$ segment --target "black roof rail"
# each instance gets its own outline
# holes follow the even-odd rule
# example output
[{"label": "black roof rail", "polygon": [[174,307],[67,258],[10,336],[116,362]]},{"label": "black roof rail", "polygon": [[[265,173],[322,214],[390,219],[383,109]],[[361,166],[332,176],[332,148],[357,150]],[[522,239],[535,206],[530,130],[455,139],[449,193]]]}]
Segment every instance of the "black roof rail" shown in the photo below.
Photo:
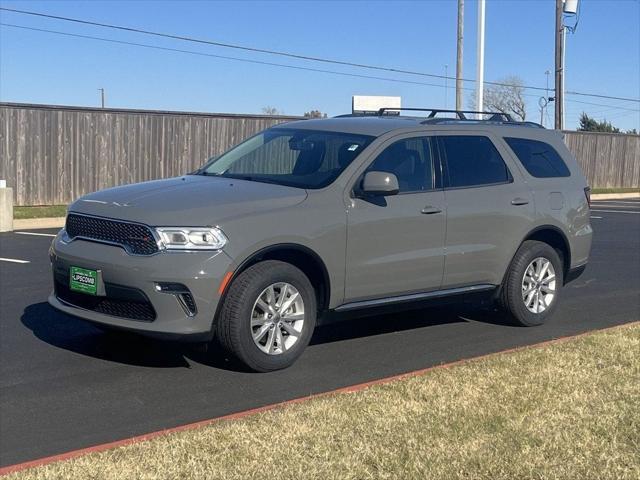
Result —
[{"label": "black roof rail", "polygon": [[459,125],[464,124],[470,125],[473,124],[518,126],[523,127],[531,127],[544,129],[543,125],[529,121],[514,121],[493,120],[489,119],[485,120],[469,119],[464,120],[448,118],[432,118],[434,119],[429,119],[419,122],[423,125],[432,125],[455,124]]},{"label": "black roof rail", "polygon": [[491,115],[488,120],[491,121],[503,121],[512,122],[513,120],[509,114],[501,112],[486,111],[454,110],[430,108],[397,107],[383,107],[378,110],[377,114],[381,116],[389,113],[386,112],[407,111],[419,111],[430,112],[427,118],[434,118],[439,113],[452,113],[456,114],[457,118],[461,120],[467,120],[466,114],[476,114]]},{"label": "black roof rail", "polygon": [[[528,127],[545,128],[536,122],[514,120],[510,114],[502,112],[488,111],[458,110],[431,108],[397,107],[384,107],[375,111],[359,112],[348,114],[339,115],[335,118],[372,116],[381,117],[399,116],[401,111],[409,111],[430,112],[426,117],[402,117],[414,119],[424,125],[433,124],[485,124],[504,125]],[[487,115],[490,117],[481,119],[469,118],[464,114]],[[436,117],[440,113],[451,113],[455,114],[456,118],[444,117]]]}]

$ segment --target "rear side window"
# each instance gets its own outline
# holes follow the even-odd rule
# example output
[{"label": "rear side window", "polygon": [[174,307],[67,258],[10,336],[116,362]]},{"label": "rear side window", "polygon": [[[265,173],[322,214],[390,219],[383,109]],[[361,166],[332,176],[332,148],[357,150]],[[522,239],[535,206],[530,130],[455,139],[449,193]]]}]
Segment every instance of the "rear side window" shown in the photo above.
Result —
[{"label": "rear side window", "polygon": [[570,177],[570,172],[564,161],[553,147],[546,143],[534,140],[519,138],[504,138],[527,171],[533,176],[539,178],[564,177]]},{"label": "rear side window", "polygon": [[508,169],[501,156],[489,138],[482,136],[457,136],[453,135],[439,137],[440,146],[446,163],[448,182],[446,187],[453,188],[477,186],[511,182],[512,178]]}]

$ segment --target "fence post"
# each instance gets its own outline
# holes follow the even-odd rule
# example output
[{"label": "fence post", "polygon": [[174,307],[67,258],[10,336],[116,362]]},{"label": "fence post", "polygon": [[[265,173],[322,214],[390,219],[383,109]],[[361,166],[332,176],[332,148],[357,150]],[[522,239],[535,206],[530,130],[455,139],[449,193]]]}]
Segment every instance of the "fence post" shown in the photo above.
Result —
[{"label": "fence post", "polygon": [[13,193],[12,188],[6,188],[6,180],[0,180],[0,232],[13,231]]}]

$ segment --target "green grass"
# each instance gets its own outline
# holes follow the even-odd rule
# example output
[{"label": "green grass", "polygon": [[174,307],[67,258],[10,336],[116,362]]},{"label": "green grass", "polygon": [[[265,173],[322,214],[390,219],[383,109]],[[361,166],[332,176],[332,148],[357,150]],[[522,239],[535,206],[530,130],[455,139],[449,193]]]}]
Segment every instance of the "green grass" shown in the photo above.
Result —
[{"label": "green grass", "polygon": [[31,219],[36,218],[59,217],[64,217],[66,214],[67,205],[54,205],[52,206],[14,206],[14,219]]},{"label": "green grass", "polygon": [[476,360],[354,392],[328,395],[240,419],[216,422],[210,425],[19,472],[7,477],[12,480],[51,479],[289,479],[564,479],[640,479],[640,324],[635,324],[556,343]]},{"label": "green grass", "polygon": [[592,189],[592,194],[596,194],[617,193],[640,193],[640,187],[633,188],[596,188]]}]

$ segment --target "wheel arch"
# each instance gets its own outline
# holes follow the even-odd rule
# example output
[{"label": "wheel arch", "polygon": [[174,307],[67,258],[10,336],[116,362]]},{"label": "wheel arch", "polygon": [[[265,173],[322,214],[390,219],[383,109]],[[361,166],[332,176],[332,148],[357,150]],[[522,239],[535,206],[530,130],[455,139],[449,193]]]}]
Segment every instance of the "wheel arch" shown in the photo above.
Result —
[{"label": "wheel arch", "polygon": [[551,225],[542,225],[533,229],[525,236],[520,245],[528,240],[536,240],[546,243],[556,250],[560,256],[563,262],[563,279],[566,279],[571,265],[571,249],[569,241],[563,231],[558,227]]},{"label": "wheel arch", "polygon": [[570,245],[563,231],[559,228],[552,225],[545,224],[536,227],[528,232],[521,241],[513,253],[505,271],[501,282],[494,295],[494,299],[499,297],[503,291],[504,285],[516,255],[518,251],[525,241],[532,240],[540,241],[546,243],[556,250],[560,256],[563,263],[563,285],[567,282],[567,276],[570,270],[571,260],[571,256]]},{"label": "wheel arch", "polygon": [[280,243],[261,248],[247,256],[235,269],[220,300],[219,305],[223,304],[224,298],[228,290],[228,285],[232,283],[238,275],[251,266],[261,261],[268,260],[280,260],[291,264],[297,267],[308,277],[316,292],[317,304],[318,311],[322,312],[328,309],[331,290],[331,285],[328,270],[323,260],[315,251],[308,247],[297,243]]}]

